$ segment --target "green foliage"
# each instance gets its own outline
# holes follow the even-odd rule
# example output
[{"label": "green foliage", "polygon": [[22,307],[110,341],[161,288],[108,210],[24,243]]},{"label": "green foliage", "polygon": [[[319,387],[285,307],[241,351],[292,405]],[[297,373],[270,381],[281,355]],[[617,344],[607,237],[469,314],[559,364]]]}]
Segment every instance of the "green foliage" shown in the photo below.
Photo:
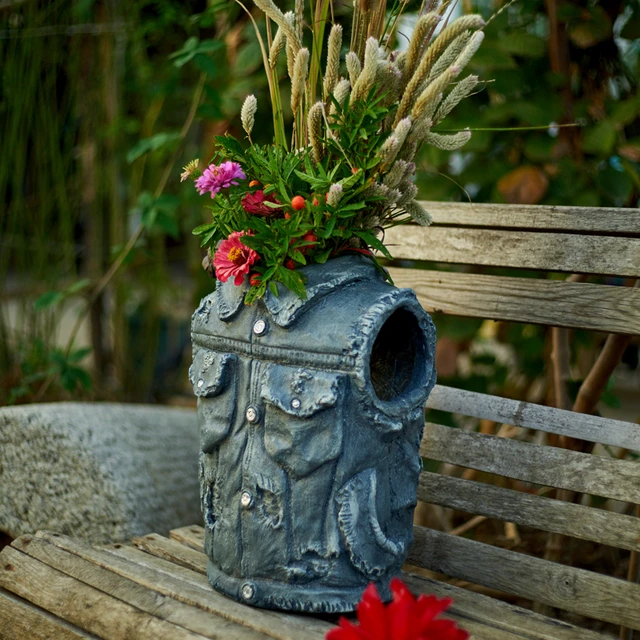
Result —
[{"label": "green foliage", "polygon": [[[516,194],[527,193],[526,203],[602,206],[638,206],[640,191],[636,177],[640,169],[640,148],[635,141],[640,133],[640,95],[638,56],[640,50],[631,36],[639,23],[638,3],[634,0],[611,3],[588,3],[572,0],[558,4],[559,32],[553,32],[547,13],[548,6],[540,0],[515,2],[487,25],[483,44],[469,66],[487,81],[482,91],[463,102],[447,121],[447,130],[477,129],[462,153],[450,153],[424,148],[419,157],[420,194],[423,198],[466,200],[468,196],[479,202],[518,202]],[[523,165],[534,166],[538,176],[545,176],[538,188],[526,188],[531,183],[522,178],[521,189],[507,189],[512,172]],[[473,3],[471,8],[489,18],[494,11],[494,4],[482,0]],[[567,62],[558,67],[553,57],[554,47],[567,54]],[[578,125],[558,129],[555,124]],[[537,125],[541,130],[520,130]],[[454,183],[441,175],[453,175]]]},{"label": "green foliage", "polygon": [[[258,183],[259,190],[274,201],[264,203],[269,210],[260,214],[249,212],[243,207],[243,198],[257,191],[242,185],[217,194],[214,199],[211,222],[197,227],[193,233],[201,238],[201,243],[213,253],[218,243],[234,232],[245,232],[241,242],[258,253],[260,258],[251,271],[259,276],[259,283],[252,286],[245,299],[248,304],[264,295],[271,283],[278,282],[305,298],[304,279],[294,268],[312,262],[324,263],[330,256],[346,251],[358,251],[376,260],[371,250],[377,250],[390,259],[390,254],[378,237],[379,231],[396,223],[402,212],[380,202],[381,198],[370,188],[379,177],[383,160],[380,154],[382,121],[389,115],[389,109],[380,105],[384,96],[376,97],[373,90],[366,99],[340,105],[336,102],[336,117],[330,128],[331,134],[323,141],[327,151],[321,162],[317,162],[309,148],[293,152],[276,145],[251,145],[246,149],[232,136],[217,136],[218,151],[212,160],[216,165],[229,160],[237,163],[244,169],[248,183]],[[293,197],[304,198],[304,206],[301,210],[292,206]],[[335,203],[330,195],[332,188],[340,193]]]}]

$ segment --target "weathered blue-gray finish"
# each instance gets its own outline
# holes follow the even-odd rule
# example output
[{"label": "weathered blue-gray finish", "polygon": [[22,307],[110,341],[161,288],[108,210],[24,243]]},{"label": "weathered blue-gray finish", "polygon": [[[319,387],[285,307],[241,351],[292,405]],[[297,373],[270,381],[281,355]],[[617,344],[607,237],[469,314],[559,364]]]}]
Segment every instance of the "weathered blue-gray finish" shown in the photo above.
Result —
[{"label": "weathered blue-gray finish", "polygon": [[306,611],[344,611],[354,609],[368,583],[375,582],[383,596],[388,595],[388,583],[399,571],[412,540],[412,518],[421,463],[419,449],[424,423],[423,408],[435,380],[434,360],[435,340],[433,324],[410,289],[398,289],[386,283],[371,262],[362,256],[346,256],[302,269],[307,276],[307,300],[301,300],[284,288],[249,307],[242,303],[246,287],[219,283],[216,291],[204,299],[192,319],[194,358],[190,373],[196,395],[201,432],[200,481],[205,522],[209,580],[216,589],[236,599],[262,607]]}]

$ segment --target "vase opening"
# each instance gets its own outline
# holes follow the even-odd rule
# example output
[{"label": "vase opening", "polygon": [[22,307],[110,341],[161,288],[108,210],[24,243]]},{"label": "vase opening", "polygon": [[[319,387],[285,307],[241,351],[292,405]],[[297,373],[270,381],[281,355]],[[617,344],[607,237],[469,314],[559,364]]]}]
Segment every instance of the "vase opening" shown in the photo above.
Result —
[{"label": "vase opening", "polygon": [[412,385],[414,381],[416,362],[426,350],[424,334],[415,315],[409,309],[399,308],[391,314],[380,329],[374,343],[370,357],[370,376],[373,388],[379,399],[383,401],[391,401],[405,393]]}]

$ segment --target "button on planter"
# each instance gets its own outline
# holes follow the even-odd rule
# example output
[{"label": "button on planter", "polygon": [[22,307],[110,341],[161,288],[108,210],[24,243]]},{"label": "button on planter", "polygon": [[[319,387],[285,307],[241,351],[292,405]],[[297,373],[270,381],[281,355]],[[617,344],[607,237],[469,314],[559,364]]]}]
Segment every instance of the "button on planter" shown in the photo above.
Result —
[{"label": "button on planter", "polygon": [[258,422],[260,415],[259,410],[256,406],[251,405],[246,409],[245,416],[249,423],[254,423]]},{"label": "button on planter", "polygon": [[246,509],[250,508],[253,504],[253,498],[252,494],[248,491],[243,491],[241,494],[240,500],[242,507]]},{"label": "button on planter", "polygon": [[267,324],[266,324],[265,320],[260,319],[255,322],[253,326],[253,333],[259,336],[262,335],[266,332],[267,328]]},{"label": "button on planter", "polygon": [[256,590],[255,586],[251,583],[247,582],[242,585],[240,590],[241,596],[244,600],[248,602],[254,599],[256,594]]},{"label": "button on planter", "polygon": [[291,407],[296,410],[300,408],[301,404],[301,402],[298,398],[294,398],[291,402]]}]

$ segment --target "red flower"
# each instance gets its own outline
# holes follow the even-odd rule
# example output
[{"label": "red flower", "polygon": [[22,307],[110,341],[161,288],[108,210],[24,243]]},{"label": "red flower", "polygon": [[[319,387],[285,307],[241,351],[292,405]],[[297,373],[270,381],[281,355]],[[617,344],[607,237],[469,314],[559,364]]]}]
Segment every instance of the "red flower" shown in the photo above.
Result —
[{"label": "red flower", "polygon": [[234,277],[234,283],[237,287],[242,284],[245,275],[249,272],[252,265],[259,259],[259,255],[253,250],[245,246],[240,239],[246,232],[232,232],[229,237],[221,242],[216,251],[213,262],[217,278],[222,282],[226,282],[230,277]]},{"label": "red flower", "polygon": [[265,195],[263,190],[259,190],[253,193],[248,193],[242,198],[241,203],[243,207],[248,213],[266,216],[273,214],[274,210],[263,203],[265,202],[270,202],[276,204],[280,204],[276,198],[271,194]]},{"label": "red flower", "polygon": [[459,628],[453,620],[445,619],[436,619],[438,615],[447,609],[453,601],[448,598],[439,599],[432,595],[421,595],[416,599],[401,580],[393,579],[390,586],[393,596],[392,602],[385,606],[380,599],[375,585],[369,584],[357,609],[358,626],[344,618],[340,618],[340,626],[329,631],[326,635],[326,640],[466,640],[470,637],[467,632]]}]

